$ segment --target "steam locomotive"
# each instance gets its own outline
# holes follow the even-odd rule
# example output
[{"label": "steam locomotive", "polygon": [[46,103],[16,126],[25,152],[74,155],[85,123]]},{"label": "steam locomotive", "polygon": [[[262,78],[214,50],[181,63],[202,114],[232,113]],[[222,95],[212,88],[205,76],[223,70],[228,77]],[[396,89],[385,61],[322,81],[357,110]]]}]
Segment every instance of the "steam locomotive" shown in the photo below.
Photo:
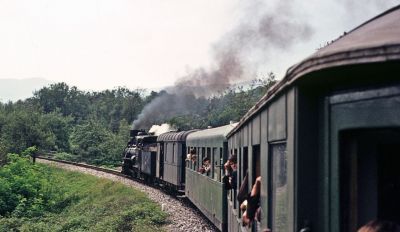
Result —
[{"label": "steam locomotive", "polygon": [[122,169],[122,173],[133,176],[134,177],[143,179],[148,182],[153,182],[155,174],[155,159],[157,151],[157,136],[152,135],[147,133],[143,130],[131,130],[130,133],[131,138],[126,147],[124,151],[124,155]]},{"label": "steam locomotive", "polygon": [[[181,132],[171,132],[158,136],[133,134],[132,142],[125,150],[123,171],[153,181],[158,181],[169,188],[181,191],[222,231],[312,231],[355,231],[370,220],[379,219],[390,220],[400,224],[400,174],[398,166],[400,161],[400,7],[397,6],[368,21],[289,69],[285,77],[254,105],[238,123],[210,129]],[[248,193],[258,176],[261,176],[260,204],[261,218],[248,226],[243,225],[243,213],[240,209],[237,198],[237,191],[248,173]],[[238,162],[237,187],[226,191],[222,178],[224,174],[223,165],[230,154],[237,154]],[[206,156],[211,162],[211,169],[208,175],[198,172],[200,163]],[[196,152],[195,160],[186,160],[186,154],[193,148]]]}]

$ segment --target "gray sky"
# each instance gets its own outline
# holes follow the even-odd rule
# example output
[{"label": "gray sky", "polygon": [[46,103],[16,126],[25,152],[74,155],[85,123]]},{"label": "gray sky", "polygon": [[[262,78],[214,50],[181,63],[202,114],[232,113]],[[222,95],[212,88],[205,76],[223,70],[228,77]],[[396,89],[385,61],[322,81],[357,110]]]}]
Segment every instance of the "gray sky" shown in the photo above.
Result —
[{"label": "gray sky", "polygon": [[131,88],[159,88],[175,84],[176,80],[197,68],[213,66],[213,47],[222,40],[226,34],[245,21],[249,20],[261,9],[252,9],[262,6],[264,10],[277,10],[277,4],[289,4],[296,10],[291,17],[295,20],[309,23],[313,29],[313,33],[307,40],[303,40],[286,49],[279,48],[266,51],[269,55],[264,57],[262,47],[249,55],[247,65],[254,65],[259,75],[272,70],[280,79],[288,67],[309,55],[326,42],[336,38],[344,32],[349,30],[386,9],[400,3],[400,0],[366,0],[362,1],[340,0],[333,1],[317,0],[300,1],[278,0],[270,1],[264,0],[262,4],[254,4],[257,0],[242,1],[238,0],[65,0],[0,0],[0,79],[13,78],[20,79],[38,77],[59,82],[63,81],[84,90],[97,90],[110,89],[116,86],[125,86]]}]

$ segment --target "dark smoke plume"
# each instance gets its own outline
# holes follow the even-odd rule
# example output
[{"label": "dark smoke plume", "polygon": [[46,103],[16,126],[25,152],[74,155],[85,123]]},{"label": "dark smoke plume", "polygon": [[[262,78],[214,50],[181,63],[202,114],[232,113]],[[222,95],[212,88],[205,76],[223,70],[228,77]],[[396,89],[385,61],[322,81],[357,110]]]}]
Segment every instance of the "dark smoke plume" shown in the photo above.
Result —
[{"label": "dark smoke plume", "polygon": [[221,38],[221,40],[213,46],[213,53],[214,63],[213,67],[206,68],[202,67],[195,70],[180,78],[174,86],[164,89],[167,93],[161,95],[145,106],[144,110],[133,123],[133,128],[147,128],[156,120],[154,117],[167,119],[172,116],[181,115],[193,112],[193,107],[191,99],[195,97],[207,97],[222,91],[226,89],[234,83],[240,80],[247,80],[256,76],[257,68],[255,64],[259,64],[266,61],[272,57],[272,49],[285,50],[289,49],[295,42],[300,42],[309,38],[313,31],[310,25],[296,17],[295,12],[287,1],[281,1],[272,9],[265,5],[264,1],[253,0],[251,5],[247,6],[246,13],[238,26]]}]

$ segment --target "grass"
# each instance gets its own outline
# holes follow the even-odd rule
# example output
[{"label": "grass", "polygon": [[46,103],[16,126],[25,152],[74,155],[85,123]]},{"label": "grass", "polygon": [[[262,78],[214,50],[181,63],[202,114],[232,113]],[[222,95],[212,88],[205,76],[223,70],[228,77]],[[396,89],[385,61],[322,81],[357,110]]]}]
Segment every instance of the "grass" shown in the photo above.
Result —
[{"label": "grass", "polygon": [[122,184],[84,174],[68,171],[53,167],[40,164],[35,164],[42,169],[46,169],[47,180],[50,181],[50,186],[60,189],[57,196],[48,202],[57,206],[55,210],[41,212],[40,216],[19,216],[14,213],[9,213],[0,217],[0,231],[111,231],[162,231],[162,227],[166,220],[166,214],[161,211],[160,207],[148,199],[145,194]]}]

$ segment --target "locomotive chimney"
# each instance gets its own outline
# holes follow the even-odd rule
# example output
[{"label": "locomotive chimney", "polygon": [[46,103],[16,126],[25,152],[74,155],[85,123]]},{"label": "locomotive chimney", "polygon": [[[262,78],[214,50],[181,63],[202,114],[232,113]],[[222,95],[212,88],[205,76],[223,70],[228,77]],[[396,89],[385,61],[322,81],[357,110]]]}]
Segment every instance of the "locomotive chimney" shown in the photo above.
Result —
[{"label": "locomotive chimney", "polygon": [[139,129],[131,129],[130,132],[130,137],[134,137],[138,135],[139,132],[144,132],[144,130],[142,129],[137,130]]}]

